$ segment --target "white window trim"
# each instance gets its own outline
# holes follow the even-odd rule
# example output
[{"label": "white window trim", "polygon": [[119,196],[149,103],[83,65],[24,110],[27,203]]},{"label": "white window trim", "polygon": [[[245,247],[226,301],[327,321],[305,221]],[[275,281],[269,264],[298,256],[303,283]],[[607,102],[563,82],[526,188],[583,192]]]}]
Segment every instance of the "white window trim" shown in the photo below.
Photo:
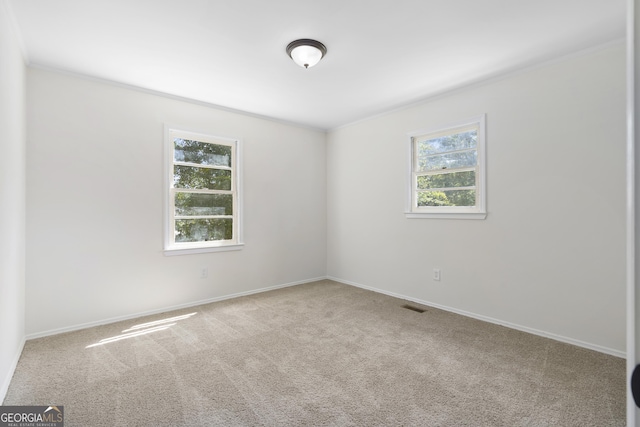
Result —
[{"label": "white window trim", "polygon": [[[446,219],[485,219],[487,215],[486,200],[486,115],[482,114],[468,119],[459,121],[446,125],[413,131],[408,134],[407,176],[406,189],[406,204],[405,217],[411,219],[425,218]],[[476,176],[477,195],[475,207],[417,207],[415,192],[415,173],[414,138],[427,134],[446,134],[456,129],[477,124],[478,126],[477,150],[478,166],[478,172]]]},{"label": "white window trim", "polygon": [[[240,250],[244,247],[243,234],[242,159],[242,142],[239,138],[222,137],[200,132],[189,131],[173,125],[165,124],[164,131],[164,219],[164,255],[169,256]],[[206,142],[222,142],[233,145],[235,157],[232,180],[235,196],[235,202],[233,215],[235,239],[226,241],[183,243],[178,244],[172,243],[171,234],[173,230],[173,204],[172,200],[173,174],[174,147],[173,140],[175,134],[181,137]]]}]

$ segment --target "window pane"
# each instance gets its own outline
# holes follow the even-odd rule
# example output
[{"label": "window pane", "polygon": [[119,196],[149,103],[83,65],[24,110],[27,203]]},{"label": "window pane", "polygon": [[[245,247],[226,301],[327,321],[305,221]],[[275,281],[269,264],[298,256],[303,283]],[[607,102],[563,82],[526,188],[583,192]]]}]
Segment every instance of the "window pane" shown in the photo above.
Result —
[{"label": "window pane", "polygon": [[224,166],[231,167],[231,146],[213,144],[191,140],[187,140],[179,138],[174,138],[174,160],[177,162],[188,162],[213,166]]},{"label": "window pane", "polygon": [[174,187],[188,189],[204,189],[227,190],[231,190],[231,171],[217,169],[186,166],[178,165],[174,165]]},{"label": "window pane", "polygon": [[233,196],[230,194],[204,194],[176,192],[175,197],[175,216],[208,215],[233,215]]},{"label": "window pane", "polygon": [[476,148],[477,144],[477,130],[472,130],[465,132],[440,137],[422,141],[418,141],[417,145],[418,155],[420,156],[467,149]]},{"label": "window pane", "polygon": [[231,240],[233,235],[232,224],[232,219],[201,219],[187,220],[181,219],[175,221],[175,242],[199,242],[225,240]]},{"label": "window pane", "polygon": [[475,190],[447,190],[445,191],[424,191],[418,193],[418,207],[433,206],[475,206]]},{"label": "window pane", "polygon": [[475,186],[475,171],[464,171],[466,172],[445,173],[433,175],[419,176],[417,178],[417,183],[418,189],[442,188]]},{"label": "window pane", "polygon": [[418,160],[418,171],[427,171],[441,169],[449,169],[465,167],[472,167],[477,165],[477,151],[475,150],[460,152],[436,155],[420,158]]}]

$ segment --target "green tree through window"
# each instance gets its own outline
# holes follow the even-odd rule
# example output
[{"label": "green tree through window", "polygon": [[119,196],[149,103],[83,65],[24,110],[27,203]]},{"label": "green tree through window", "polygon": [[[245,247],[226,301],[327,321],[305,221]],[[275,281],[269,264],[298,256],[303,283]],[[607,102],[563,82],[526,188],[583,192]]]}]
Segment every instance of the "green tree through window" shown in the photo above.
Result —
[{"label": "green tree through window", "polygon": [[409,213],[461,213],[484,212],[484,115],[475,120],[445,129],[411,135],[411,208]]},{"label": "green tree through window", "polygon": [[172,249],[185,248],[218,246],[238,243],[238,192],[236,168],[237,158],[237,141],[173,130],[169,130],[171,156],[170,169],[168,247]]}]

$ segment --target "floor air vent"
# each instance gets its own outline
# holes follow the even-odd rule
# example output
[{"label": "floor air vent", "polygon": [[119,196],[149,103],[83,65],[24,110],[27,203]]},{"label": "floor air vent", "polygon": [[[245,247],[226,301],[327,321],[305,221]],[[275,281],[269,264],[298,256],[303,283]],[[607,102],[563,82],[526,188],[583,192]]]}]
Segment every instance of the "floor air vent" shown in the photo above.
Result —
[{"label": "floor air vent", "polygon": [[403,308],[414,311],[419,313],[423,313],[427,310],[423,309],[409,305],[407,304],[408,305],[403,305],[402,308]]}]

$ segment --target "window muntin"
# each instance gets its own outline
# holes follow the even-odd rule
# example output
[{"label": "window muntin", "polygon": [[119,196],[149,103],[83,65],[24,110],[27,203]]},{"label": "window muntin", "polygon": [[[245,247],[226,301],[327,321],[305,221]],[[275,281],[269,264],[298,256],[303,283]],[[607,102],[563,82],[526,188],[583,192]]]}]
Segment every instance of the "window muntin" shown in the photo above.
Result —
[{"label": "window muntin", "polygon": [[461,215],[472,214],[483,219],[486,215],[485,194],[485,152],[484,115],[442,129],[418,132],[410,134],[411,148],[411,166],[409,206],[407,217],[447,216],[451,214]]},{"label": "window muntin", "polygon": [[165,242],[165,251],[181,250],[199,249],[222,250],[237,249],[241,242],[239,206],[239,140],[224,138],[171,129],[167,129],[168,175],[167,220]]}]

